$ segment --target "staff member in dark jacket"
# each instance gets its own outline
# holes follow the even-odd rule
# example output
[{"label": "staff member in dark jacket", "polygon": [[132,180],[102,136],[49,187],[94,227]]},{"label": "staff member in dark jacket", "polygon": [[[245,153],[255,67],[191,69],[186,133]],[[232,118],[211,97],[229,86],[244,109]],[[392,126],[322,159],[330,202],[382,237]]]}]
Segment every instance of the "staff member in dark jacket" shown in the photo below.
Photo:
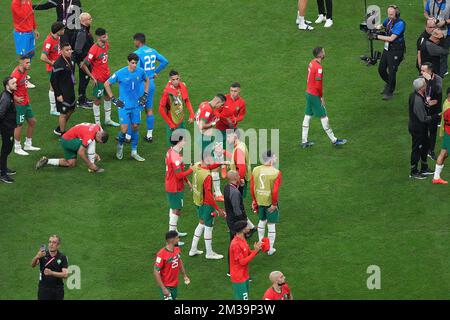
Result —
[{"label": "staff member in dark jacket", "polygon": [[9,176],[17,173],[13,170],[7,168],[7,159],[12,150],[14,130],[16,127],[16,112],[13,93],[17,88],[16,78],[6,77],[3,81],[4,91],[0,95],[0,133],[2,137],[2,146],[0,156],[0,181],[7,183],[12,183],[15,181]]},{"label": "staff member in dark jacket", "polygon": [[81,28],[80,23],[79,17],[82,12],[82,5],[80,0],[50,0],[45,3],[33,5],[33,10],[46,10],[56,8],[57,20],[58,21],[63,23],[65,27],[65,32],[61,39],[61,43],[68,42],[73,46],[74,44],[76,33]]},{"label": "staff member in dark jacket", "polygon": [[[426,179],[426,176],[434,173],[428,168],[427,157],[429,147],[428,128],[428,124],[435,119],[440,117],[440,114],[429,116],[426,109],[426,89],[427,85],[424,78],[419,78],[414,80],[413,84],[415,91],[409,95],[409,123],[408,127],[412,138],[411,165],[411,170],[410,177],[417,179]],[[421,161],[421,169],[419,172],[418,165],[420,159]]]},{"label": "staff member in dark jacket", "polygon": [[[422,44],[431,37],[432,30],[433,31],[436,27],[435,20],[431,18],[429,18],[428,20],[427,18],[425,25],[425,29],[419,37],[416,44],[417,50],[417,61],[416,66],[419,72],[420,72],[421,67],[422,63],[421,50]],[[435,71],[436,73],[436,68]]]},{"label": "staff member in dark jacket", "polygon": [[439,29],[434,29],[432,32],[430,37],[422,42],[422,44],[420,48],[421,64],[428,62],[432,63],[434,68],[434,72],[443,77],[444,73],[441,63],[442,57],[448,55],[448,50],[441,45],[441,41],[443,41],[443,32]]},{"label": "staff member in dark jacket", "polygon": [[78,106],[83,108],[88,109],[92,108],[92,101],[86,98],[86,90],[89,83],[90,78],[84,71],[81,67],[81,63],[83,62],[87,55],[90,49],[94,43],[94,39],[90,31],[90,27],[92,23],[92,16],[88,13],[85,12],[80,15],[80,21],[81,27],[79,31],[77,32],[73,47],[74,51],[74,61],[78,66],[79,71],[78,100]]},{"label": "staff member in dark jacket", "polygon": [[42,245],[36,256],[32,259],[31,266],[33,268],[39,264],[40,270],[38,293],[38,300],[64,300],[64,284],[63,279],[68,278],[68,262],[67,258],[63,253],[59,251],[60,241],[60,236],[54,235],[49,238],[47,252],[45,249],[45,245]]},{"label": "staff member in dark jacket", "polygon": [[[425,78],[427,85],[425,95],[427,106],[428,115],[431,116],[438,114],[442,112],[442,79],[440,76],[433,72],[434,69],[432,64],[427,62],[421,65],[421,75]],[[428,124],[429,140],[429,147],[428,156],[435,161],[436,161],[435,149],[438,126],[440,122],[440,118],[435,118]]]},{"label": "staff member in dark jacket", "polygon": [[[234,224],[238,221],[247,221],[250,228],[252,228],[250,232],[245,236],[248,238],[258,230],[251,222],[248,218],[245,211],[242,194],[239,190],[240,182],[240,177],[238,172],[234,171],[228,171],[227,176],[228,184],[224,188],[224,203],[226,215],[227,224],[229,228],[230,232],[230,243],[235,235]],[[229,252],[228,254],[228,267],[229,265]]]},{"label": "staff member in dark jacket", "polygon": [[61,56],[54,62],[50,81],[54,91],[57,111],[60,112],[59,121],[59,126],[54,131],[55,135],[61,136],[65,132],[67,123],[75,109],[76,101],[74,86],[75,81],[74,76],[74,64],[71,58],[72,54],[72,49],[69,43],[65,43],[61,45]]}]

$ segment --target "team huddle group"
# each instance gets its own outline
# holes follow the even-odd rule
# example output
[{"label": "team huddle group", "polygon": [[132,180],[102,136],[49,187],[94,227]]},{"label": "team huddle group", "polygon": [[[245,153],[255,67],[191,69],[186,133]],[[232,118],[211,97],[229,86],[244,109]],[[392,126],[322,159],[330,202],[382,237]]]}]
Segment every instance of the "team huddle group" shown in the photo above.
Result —
[{"label": "team huddle group", "polygon": [[[161,97],[158,110],[166,124],[168,150],[165,157],[166,171],[165,186],[169,207],[169,230],[166,234],[167,245],[158,252],[154,265],[155,277],[163,299],[176,299],[179,271],[183,272],[185,284],[190,284],[180,256],[180,248],[185,244],[178,240],[188,234],[178,231],[178,222],[183,206],[185,183],[191,188],[199,222],[194,232],[189,253],[190,258],[204,253],[198,249],[199,239],[204,238],[206,259],[221,260],[224,256],[213,251],[212,246],[213,227],[216,216],[226,217],[230,235],[228,266],[235,299],[249,300],[249,263],[260,251],[272,256],[275,252],[276,224],[279,220],[278,193],[281,182],[281,172],[275,166],[278,157],[270,150],[261,151],[262,164],[252,169],[248,150],[238,125],[245,118],[246,112],[245,100],[240,96],[240,86],[238,82],[232,83],[228,94],[217,94],[211,100],[202,102],[195,114],[186,87],[177,71],[170,70],[169,79]],[[50,80],[49,89],[50,114],[58,117],[58,127],[52,131],[58,136],[65,155],[60,159],[43,157],[35,164],[36,170],[47,166],[74,167],[78,156],[84,160],[92,174],[105,171],[96,165],[101,158],[96,152],[96,143],[107,143],[109,135],[101,126],[100,106],[103,101],[105,115],[103,124],[120,128],[117,137],[117,159],[122,159],[124,146],[127,142],[131,144],[131,157],[141,162],[146,160],[137,153],[138,133],[142,110],[146,113],[147,131],[145,140],[152,143],[154,122],[153,103],[156,76],[168,65],[169,60],[147,45],[144,33],[136,33],[133,38],[136,51],[127,55],[128,65],[111,74],[108,62],[109,41],[107,32],[103,27],[95,30],[95,39],[84,57],[79,63],[79,67],[93,82],[93,123],[80,123],[70,128],[69,121],[76,108],[74,46],[76,52],[80,35],[75,36],[76,42],[71,44],[64,35],[68,26],[60,20],[51,25],[51,31],[45,39],[40,60],[44,62]],[[5,114],[10,121],[13,113],[16,122],[14,126],[15,154],[25,156],[31,151],[40,151],[32,143],[32,135],[36,123],[27,90],[34,88],[28,75],[34,54],[34,43],[30,42],[29,32],[36,36],[36,25],[31,1],[12,0],[12,8],[14,21],[16,51],[19,55],[19,64],[3,82],[5,90],[2,94],[2,100],[6,97]],[[49,241],[49,250],[41,249],[33,260],[32,266],[41,265],[40,283],[47,283],[50,277],[67,278],[67,269],[61,273],[50,268],[65,268],[53,261],[58,255],[59,237],[53,236]],[[187,108],[189,115],[188,123],[194,124],[196,143],[201,152],[200,159],[186,170],[183,161],[183,149],[190,135],[186,128],[184,116]],[[269,275],[272,285],[264,295],[264,299],[275,300],[293,299],[282,272],[274,271]],[[244,201],[249,189],[252,199],[252,211],[258,215],[259,221],[256,227],[246,215]],[[78,17],[83,28],[82,38],[90,37],[91,16],[85,12]],[[23,149],[21,143],[21,130],[26,120],[28,124],[27,135]],[[259,239],[251,250],[246,240],[257,232]],[[10,184],[15,170],[8,169],[5,162],[6,172],[1,173]],[[111,117],[112,104],[118,108],[118,124]],[[111,88],[116,83],[119,88],[119,96],[115,97]],[[221,179],[227,182],[222,193]],[[219,207],[218,202],[224,202],[225,211]],[[39,295],[43,299],[51,295]],[[32,28],[26,32],[23,28]]]}]

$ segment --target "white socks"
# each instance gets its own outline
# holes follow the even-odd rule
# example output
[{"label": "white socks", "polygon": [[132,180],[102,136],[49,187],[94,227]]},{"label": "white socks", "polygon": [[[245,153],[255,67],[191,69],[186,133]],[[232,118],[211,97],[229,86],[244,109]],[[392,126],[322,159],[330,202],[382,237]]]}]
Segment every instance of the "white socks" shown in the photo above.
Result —
[{"label": "white socks", "polygon": [[214,190],[214,194],[216,197],[221,196],[222,196],[220,184],[220,179],[219,172],[215,171],[212,171],[211,173],[213,184]]},{"label": "white socks", "polygon": [[205,228],[205,226],[204,225],[199,223],[194,232],[194,234],[192,242],[191,251],[197,251],[198,245],[198,243],[202,235]]},{"label": "white socks", "polygon": [[205,246],[206,250],[206,255],[210,255],[213,253],[212,246],[212,235],[213,227],[209,227],[205,226],[204,231]]},{"label": "white socks", "polygon": [[48,159],[48,160],[47,164],[50,165],[55,166],[59,166],[59,159]]},{"label": "white socks", "polygon": [[57,112],[56,107],[56,101],[55,96],[53,91],[49,90],[49,97],[50,107],[50,111],[51,113],[55,113]]},{"label": "white socks", "polygon": [[308,115],[305,115],[304,118],[302,126],[302,143],[306,143],[308,140],[308,135],[310,122],[312,117]]},{"label": "white socks", "polygon": [[444,165],[445,164],[440,165],[436,164],[435,169],[434,175],[434,179],[440,179],[440,175],[443,169]]},{"label": "white socks", "polygon": [[268,235],[270,246],[271,251],[273,248],[276,236],[276,229],[275,224],[271,223],[272,224],[268,224]]},{"label": "white socks", "polygon": [[21,143],[21,141],[15,140],[15,149],[21,149],[22,148]]},{"label": "white socks", "polygon": [[106,101],[105,99],[104,104],[105,118],[105,122],[110,122],[111,120],[111,101]]},{"label": "white socks", "polygon": [[153,130],[147,130],[147,136],[146,134],[147,138],[151,138],[152,136],[152,134]]},{"label": "white socks", "polygon": [[100,124],[101,123],[100,118],[100,106],[95,104],[93,104],[93,111],[95,122],[96,124]]},{"label": "white socks", "polygon": [[247,219],[247,226],[251,229],[255,228],[255,227],[251,220],[249,219]]},{"label": "white socks", "polygon": [[324,117],[320,119],[322,120],[321,121],[323,128],[333,144],[334,143],[338,140],[337,139],[334,135],[333,131],[332,130],[329,126],[329,122],[328,117]]},{"label": "white socks", "polygon": [[265,233],[265,229],[267,222],[267,220],[260,220],[258,224],[258,237],[260,242],[264,237]]},{"label": "white socks", "polygon": [[25,144],[26,145],[31,146],[32,144],[32,138],[30,138],[26,137]]},{"label": "white socks", "polygon": [[169,212],[169,231],[175,230],[176,232],[177,230],[177,225],[179,216],[175,214],[172,213],[172,209],[170,209]]}]

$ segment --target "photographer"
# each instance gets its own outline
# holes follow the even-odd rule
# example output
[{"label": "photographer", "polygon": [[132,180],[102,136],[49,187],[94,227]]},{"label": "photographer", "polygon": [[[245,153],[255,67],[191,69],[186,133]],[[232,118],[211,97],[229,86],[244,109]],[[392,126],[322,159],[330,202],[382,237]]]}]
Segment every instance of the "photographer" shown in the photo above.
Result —
[{"label": "photographer", "polygon": [[423,42],[420,48],[421,64],[428,62],[433,65],[434,72],[443,77],[444,71],[441,65],[442,58],[448,56],[448,50],[440,45],[440,43],[444,36],[441,30],[437,28],[433,30],[429,39]]},{"label": "photographer", "polygon": [[[421,65],[421,74],[425,79],[427,84],[426,91],[426,99],[428,115],[433,117],[433,116],[442,112],[442,78],[438,75],[433,72],[433,67],[431,63],[428,62]],[[429,146],[428,155],[431,159],[436,161],[436,156],[434,151],[436,142],[436,138],[438,129],[438,125],[440,121],[440,118],[435,118],[428,124]]]},{"label": "photographer", "polygon": [[385,29],[385,35],[381,35],[377,33],[369,33],[369,40],[380,40],[385,42],[384,48],[378,70],[381,77],[386,84],[382,93],[383,95],[383,100],[387,100],[392,99],[396,84],[396,74],[399,66],[404,57],[405,47],[404,34],[406,26],[405,22],[400,17],[400,12],[397,6],[391,5],[387,9],[388,18],[386,18],[382,25],[375,26],[378,30]]}]

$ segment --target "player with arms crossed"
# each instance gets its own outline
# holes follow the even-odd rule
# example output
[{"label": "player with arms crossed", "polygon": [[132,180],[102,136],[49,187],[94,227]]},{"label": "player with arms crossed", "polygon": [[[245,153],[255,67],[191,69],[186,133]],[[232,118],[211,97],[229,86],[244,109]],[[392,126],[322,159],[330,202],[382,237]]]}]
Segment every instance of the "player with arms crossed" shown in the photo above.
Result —
[{"label": "player with arms crossed", "polygon": [[119,124],[111,120],[111,101],[109,97],[104,95],[104,84],[110,76],[110,70],[108,64],[108,52],[109,48],[108,35],[105,29],[101,28],[97,28],[95,32],[97,39],[96,43],[91,47],[86,57],[81,65],[82,70],[92,79],[94,85],[93,92],[94,101],[93,106],[93,111],[95,122],[96,124],[100,124],[100,106],[102,97],[104,97],[105,124],[111,126],[118,127]]},{"label": "player with arms crossed", "polygon": [[[147,133],[144,139],[149,142],[153,141],[154,116],[153,111],[153,101],[156,88],[154,80],[158,75],[168,64],[168,60],[154,49],[146,45],[146,36],[142,33],[138,33],[133,36],[135,48],[139,48],[135,52],[139,58],[139,66],[144,69],[150,81],[148,96],[146,103],[143,107],[146,109],[146,117]],[[159,63],[158,67],[155,66],[158,61]]]},{"label": "player with arms crossed", "polygon": [[212,186],[211,170],[219,166],[219,164],[213,164],[213,158],[210,156],[196,164],[192,167],[193,171],[193,178],[192,182],[193,188],[193,200],[196,207],[199,219],[199,223],[195,230],[190,251],[188,256],[202,255],[203,251],[198,250],[198,243],[203,233],[204,234],[206,253],[206,259],[218,260],[223,258],[223,256],[214,252],[212,248],[212,236],[214,219],[217,215],[224,216],[224,211],[218,207],[213,195]]},{"label": "player with arms crossed", "polygon": [[[191,182],[186,177],[194,171],[190,168],[186,171],[184,171],[184,165],[181,153],[186,142],[184,135],[178,135],[171,140],[172,147],[167,151],[165,161],[166,167],[165,184],[166,192],[169,204],[169,231],[176,230],[179,236],[183,237],[187,235],[187,233],[178,232],[177,228],[179,216],[181,215],[181,211],[183,207],[184,192],[185,182],[192,188]],[[184,242],[178,242],[179,246],[184,245]]]},{"label": "player with arms crossed", "polygon": [[38,170],[47,165],[63,167],[75,167],[78,155],[82,158],[88,166],[89,172],[101,173],[105,170],[96,165],[94,161],[101,161],[100,157],[96,152],[96,142],[103,144],[107,142],[109,137],[107,132],[102,130],[101,126],[97,124],[86,123],[82,123],[73,127],[63,134],[60,141],[64,151],[64,158],[60,159],[50,159],[44,156],[37,163],[35,168]]},{"label": "player with arms crossed", "polygon": [[156,260],[154,264],[154,275],[157,283],[160,288],[161,296],[163,300],[176,300],[178,291],[177,289],[179,280],[179,271],[181,270],[186,286],[191,282],[187,275],[181,257],[181,251],[178,246],[179,242],[179,234],[173,230],[168,232],[167,232],[165,237],[167,242],[166,246],[159,251],[156,256]]},{"label": "player with arms crossed", "polygon": [[274,165],[276,163],[277,159],[276,155],[271,152],[271,149],[262,154],[264,165],[259,166],[254,168],[252,174],[250,182],[250,188],[253,201],[252,204],[253,210],[257,213],[259,218],[258,231],[259,240],[264,239],[266,223],[268,228],[268,236],[270,244],[270,249],[267,253],[272,256],[276,251],[274,246],[276,235],[276,228],[275,226],[279,221],[278,195],[282,177],[281,171],[275,168]]},{"label": "player with arms crossed", "polygon": [[[60,43],[60,38],[64,35],[65,25],[61,22],[54,22],[51,27],[51,33],[47,35],[43,45],[42,53],[40,59],[46,63],[46,70],[50,79],[54,62],[58,59],[61,54]],[[56,100],[51,83],[49,90],[50,114],[58,117],[60,115],[56,108]]]},{"label": "player with arms crossed", "polygon": [[294,300],[290,289],[288,285],[286,284],[285,277],[282,272],[278,271],[274,271],[270,273],[269,278],[273,285],[264,293],[263,300]]},{"label": "player with arms crossed", "polygon": [[[114,105],[118,107],[120,126],[120,130],[118,136],[118,143],[116,156],[120,161],[123,157],[123,146],[128,128],[130,125],[132,128],[131,143],[131,157],[141,162],[146,160],[137,153],[138,137],[138,130],[141,119],[141,106],[146,104],[149,87],[149,79],[144,70],[137,66],[139,58],[135,53],[128,54],[128,66],[121,69],[113,74],[105,83],[105,90]],[[112,93],[110,85],[115,83],[119,83],[119,99],[115,98]],[[144,92],[142,96],[142,85],[145,82]]]},{"label": "player with arms crossed", "polygon": [[166,86],[161,97],[158,110],[161,115],[167,124],[166,128],[168,145],[172,144],[170,141],[173,131],[177,129],[185,129],[184,118],[184,105],[188,108],[189,114],[189,123],[193,123],[195,115],[189,97],[187,88],[184,82],[181,82],[179,73],[172,69],[169,73],[169,81]]},{"label": "player with arms crossed", "polygon": [[329,121],[325,107],[325,101],[323,97],[323,68],[321,64],[325,57],[325,50],[321,47],[317,47],[312,50],[314,58],[310,63],[308,69],[305,114],[302,127],[302,137],[301,148],[307,148],[313,146],[314,142],[308,140],[308,134],[310,122],[313,116],[320,117],[323,128],[333,144],[334,145],[342,145],[346,143],[347,139],[337,139],[329,125]]}]

